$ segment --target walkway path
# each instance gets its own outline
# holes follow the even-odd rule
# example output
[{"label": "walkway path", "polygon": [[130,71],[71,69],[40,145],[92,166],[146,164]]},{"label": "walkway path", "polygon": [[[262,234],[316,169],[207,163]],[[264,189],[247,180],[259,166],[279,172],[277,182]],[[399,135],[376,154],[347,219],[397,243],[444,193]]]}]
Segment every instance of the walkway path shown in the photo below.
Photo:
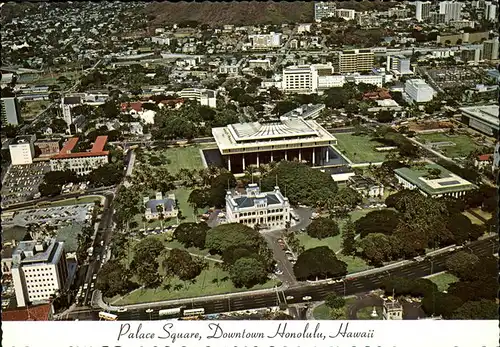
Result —
[{"label": "walkway path", "polygon": [[[220,263],[223,263],[223,261],[219,259],[211,258],[213,257],[205,256],[203,255],[190,252],[187,252],[191,255],[196,257],[200,257],[208,260]],[[164,247],[169,250],[171,250],[175,248],[168,247]]]}]

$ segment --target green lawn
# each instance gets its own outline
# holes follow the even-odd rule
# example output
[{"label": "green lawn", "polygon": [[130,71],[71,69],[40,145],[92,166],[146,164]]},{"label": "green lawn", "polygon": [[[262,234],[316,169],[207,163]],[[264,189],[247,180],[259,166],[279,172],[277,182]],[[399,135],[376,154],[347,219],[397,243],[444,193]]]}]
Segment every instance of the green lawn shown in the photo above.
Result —
[{"label": "green lawn", "polygon": [[183,281],[176,279],[171,279],[170,282],[164,282],[161,287],[154,289],[140,289],[130,293],[116,302],[115,305],[123,305],[152,302],[157,301],[178,299],[228,293],[262,289],[267,288],[272,288],[280,283],[275,280],[270,280],[264,284],[255,286],[249,289],[245,288],[235,288],[230,279],[228,273],[220,269],[212,262],[210,262],[210,268],[202,272],[199,276],[195,278],[194,283],[187,281]]},{"label": "green lawn", "polygon": [[88,197],[77,198],[67,199],[65,200],[57,201],[50,203],[45,202],[37,204],[39,205],[37,206],[52,207],[65,206],[79,204],[93,203],[97,200],[101,201],[101,198],[97,196],[86,196]]},{"label": "green lawn", "polygon": [[160,158],[162,162],[166,165],[170,173],[177,174],[181,168],[192,170],[195,169],[203,169],[203,162],[200,153],[200,146],[187,146],[185,147],[174,147],[163,149],[157,149],[149,151],[144,151],[143,156],[143,162],[149,163],[150,158],[153,156]]},{"label": "green lawn", "polygon": [[346,256],[340,253],[336,255],[338,259],[345,262],[347,265],[347,269],[350,274],[354,273],[359,272],[373,268],[373,266],[368,265],[365,260],[359,257]]},{"label": "green lawn", "polygon": [[471,210],[485,219],[487,220],[491,219],[492,215],[492,213],[484,211],[480,208],[475,208]]},{"label": "green lawn", "polygon": [[[331,309],[324,304],[315,307],[313,311],[313,316],[315,320],[330,320],[331,318],[330,313]],[[344,315],[341,317],[337,319],[340,320],[344,320],[348,319],[348,310],[349,306],[355,303],[356,299],[354,298],[348,298],[344,307]]]},{"label": "green lawn", "polygon": [[82,73],[78,70],[76,71],[61,72],[49,73],[41,75],[40,75],[31,82],[31,84],[44,85],[59,84],[57,80],[58,77],[64,76],[68,78],[70,80],[74,82],[81,74]]},{"label": "green lawn", "polygon": [[469,218],[473,224],[483,225],[483,222],[475,216],[470,213],[466,211],[462,213],[462,214]]},{"label": "green lawn", "polygon": [[321,246],[327,246],[333,250],[334,252],[338,251],[341,247],[341,235],[339,235],[322,239],[318,239],[311,237],[305,233],[297,234],[297,238],[307,251],[307,249],[313,248]]},{"label": "green lawn", "polygon": [[377,147],[382,147],[383,145],[375,141],[371,141],[371,137],[366,135],[354,136],[353,134],[341,133],[336,133],[337,143],[336,148],[354,163],[383,162],[387,154],[383,152],[378,152],[374,149]]},{"label": "green lawn", "polygon": [[450,284],[460,281],[459,280],[456,276],[446,272],[430,277],[426,277],[438,286],[438,290],[441,291],[446,291],[448,288]]},{"label": "green lawn", "polygon": [[369,307],[364,307],[360,309],[356,312],[357,318],[360,320],[381,320],[383,319],[382,312],[382,307],[375,307],[375,309],[378,315],[376,317],[372,317],[371,315],[373,311],[373,306],[367,306]]},{"label": "green lawn", "polygon": [[23,108],[22,109],[22,114],[23,118],[28,119],[29,119],[39,114],[42,110],[46,108],[50,105],[50,101],[46,100],[37,100],[33,101],[26,101]]},{"label": "green lawn", "polygon": [[423,143],[442,142],[448,141],[457,144],[454,146],[444,147],[438,148],[448,157],[454,158],[459,157],[463,157],[467,156],[470,152],[480,147],[468,136],[464,134],[452,135],[451,136],[445,133],[433,133],[431,134],[419,134],[416,139],[417,140]]}]

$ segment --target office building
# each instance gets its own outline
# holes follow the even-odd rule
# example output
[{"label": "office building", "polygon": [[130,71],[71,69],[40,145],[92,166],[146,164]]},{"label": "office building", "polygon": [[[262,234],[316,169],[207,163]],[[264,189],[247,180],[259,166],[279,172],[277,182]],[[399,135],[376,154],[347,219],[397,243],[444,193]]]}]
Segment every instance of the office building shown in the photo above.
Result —
[{"label": "office building", "polygon": [[462,13],[461,12],[463,4],[461,2],[449,1],[444,1],[439,3],[439,12],[440,14],[444,14],[445,18],[445,22],[447,23],[450,21],[456,20],[460,20],[461,18]]},{"label": "office building", "polygon": [[317,92],[318,86],[318,74],[317,70],[311,65],[301,65],[299,66],[290,66],[283,69],[283,77],[282,82],[283,90],[288,93],[308,94]]},{"label": "office building", "polygon": [[60,152],[51,158],[50,163],[52,171],[56,171],[71,170],[80,175],[84,175],[101,166],[108,163],[108,158],[109,152],[104,150],[107,140],[107,136],[98,136],[90,151],[84,152],[72,152],[76,145],[79,139],[77,137],[69,139],[64,145]]},{"label": "office building", "polygon": [[315,21],[320,21],[324,18],[327,18],[335,16],[336,4],[336,2],[332,1],[328,1],[330,2],[319,2],[314,4],[314,11]]},{"label": "office building", "polygon": [[339,52],[338,59],[338,72],[342,74],[355,72],[359,72],[372,71],[374,64],[374,53],[369,49],[354,49],[356,50],[351,50]]},{"label": "office building", "polygon": [[266,49],[280,47],[281,45],[281,38],[282,34],[280,33],[276,33],[272,32],[268,34],[259,34],[249,35],[249,39],[251,43],[253,49]]},{"label": "office building", "polygon": [[179,92],[179,97],[198,101],[202,106],[207,106],[211,108],[216,108],[217,103],[216,98],[217,94],[216,91],[207,89],[190,88],[186,88]]},{"label": "office building", "polygon": [[414,102],[418,103],[431,101],[436,93],[433,88],[428,85],[424,80],[420,79],[411,79],[406,81],[404,90],[407,96]]},{"label": "office building", "polygon": [[338,9],[336,10],[335,11],[335,17],[340,18],[341,18],[347,21],[350,20],[354,20],[355,18],[355,10],[349,9]]},{"label": "office building", "polygon": [[445,22],[445,14],[442,14],[438,12],[431,12],[429,18],[430,23],[435,25],[444,24]]},{"label": "office building", "polygon": [[212,133],[222,157],[222,161],[229,171],[236,173],[243,173],[248,165],[259,165],[282,160],[294,160],[311,162],[313,166],[329,161],[328,147],[337,143],[336,138],[327,131],[314,120],[305,120],[301,118],[284,119],[261,122],[230,124],[225,127],[213,128]]},{"label": "office building", "polygon": [[421,193],[426,196],[437,198],[444,196],[448,196],[458,198],[466,194],[467,192],[478,188],[477,186],[457,175],[451,172],[443,167],[436,164],[429,164],[421,169],[413,169],[405,167],[394,170],[397,181],[406,189],[416,189]]},{"label": "office building", "polygon": [[477,106],[463,107],[459,109],[462,114],[461,121],[466,124],[472,128],[481,132],[489,136],[498,137],[498,133],[500,124],[499,115],[499,109],[498,105],[488,105],[484,106]]},{"label": "office building", "polygon": [[1,105],[1,120],[3,124],[8,125],[12,125],[17,126],[20,124],[21,116],[21,109],[17,97],[3,97],[0,99]]},{"label": "office building", "polygon": [[490,40],[484,41],[483,46],[483,59],[488,60],[498,60],[499,58],[499,38],[498,36]]},{"label": "office building", "polygon": [[9,149],[12,165],[24,165],[33,163],[33,159],[35,155],[34,143],[36,139],[36,135],[28,135],[24,136],[19,136],[9,145]]},{"label": "office building", "polygon": [[491,22],[498,22],[498,16],[497,12],[498,6],[499,5],[497,5],[490,2],[486,3],[484,14],[485,19]]},{"label": "office building", "polygon": [[389,56],[391,55],[387,56],[386,68],[387,70],[392,72],[397,75],[410,75],[414,73],[411,69],[410,64],[410,59],[406,57],[401,55],[399,56]]},{"label": "office building", "polygon": [[45,302],[58,291],[62,291],[67,287],[69,274],[64,249],[64,242],[58,242],[54,239],[50,239],[42,242],[36,241],[21,241],[13,254],[12,275],[16,297],[18,307],[24,307],[30,304]]},{"label": "office building", "polygon": [[260,188],[257,184],[253,183],[246,188],[246,193],[242,194],[238,192],[227,191],[226,198],[226,218],[228,223],[240,223],[253,228],[257,225],[262,229],[285,229],[290,220],[290,204],[287,198],[285,198],[277,185],[272,192],[261,192]]},{"label": "office building", "polygon": [[432,3],[429,1],[417,1],[415,2],[416,8],[416,19],[420,22],[424,21],[428,18],[430,17],[430,11]]},{"label": "office building", "polygon": [[461,50],[460,56],[461,56],[462,61],[471,63],[478,64],[481,59],[481,52],[482,54],[481,48],[476,48],[474,49],[467,49]]}]

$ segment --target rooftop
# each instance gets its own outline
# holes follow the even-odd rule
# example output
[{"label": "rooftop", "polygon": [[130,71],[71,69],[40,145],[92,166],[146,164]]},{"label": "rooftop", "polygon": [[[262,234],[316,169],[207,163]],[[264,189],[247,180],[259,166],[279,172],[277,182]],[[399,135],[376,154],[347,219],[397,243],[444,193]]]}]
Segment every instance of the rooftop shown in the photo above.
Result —
[{"label": "rooftop", "polygon": [[164,198],[166,199],[153,199],[149,200],[146,204],[146,208],[150,208],[152,212],[156,212],[157,210],[156,211],[157,206],[161,205],[164,207],[164,211],[173,211],[175,207],[175,200],[168,198]]},{"label": "rooftop", "polygon": [[486,122],[497,129],[499,129],[500,124],[499,113],[499,105],[486,105],[484,106],[479,106],[463,107],[459,109],[463,112],[468,115]]},{"label": "rooftop", "polygon": [[240,208],[249,208],[253,207],[258,203],[264,200],[266,201],[267,206],[274,205],[282,205],[288,202],[287,198],[283,196],[278,187],[275,187],[275,190],[271,192],[261,192],[260,187],[256,184],[250,184],[246,190],[246,194],[241,194],[237,192],[228,191],[227,195],[227,199],[231,201],[233,207]]},{"label": "rooftop", "polygon": [[23,265],[28,265],[38,263],[51,263],[59,259],[59,254],[63,252],[64,245],[62,242],[58,242],[54,239],[51,239],[46,242],[32,241],[21,241],[14,251],[12,256],[13,262],[13,268]]},{"label": "rooftop", "polygon": [[9,310],[2,312],[2,320],[5,321],[48,321],[50,318],[52,310],[52,304],[48,303],[50,304],[46,304],[17,309]]},{"label": "rooftop", "polygon": [[72,153],[72,151],[76,145],[79,140],[77,137],[72,138],[67,141],[64,145],[60,152],[56,155],[51,158],[55,159],[59,159],[74,158],[96,156],[106,156],[110,153],[107,151],[103,151],[105,145],[107,141],[107,136],[98,136],[96,139],[94,144],[90,152],[82,152]]},{"label": "rooftop", "polygon": [[70,97],[65,97],[63,98],[63,102],[65,105],[69,105],[80,104],[81,102],[81,97],[77,96],[74,96]]},{"label": "rooftop", "polygon": [[[398,175],[416,186],[427,194],[431,195],[449,193],[476,189],[477,186],[464,179],[441,166],[436,164],[430,164],[421,169],[400,168],[393,171]],[[429,169],[439,169],[440,173],[439,178],[431,179],[427,178]]]}]

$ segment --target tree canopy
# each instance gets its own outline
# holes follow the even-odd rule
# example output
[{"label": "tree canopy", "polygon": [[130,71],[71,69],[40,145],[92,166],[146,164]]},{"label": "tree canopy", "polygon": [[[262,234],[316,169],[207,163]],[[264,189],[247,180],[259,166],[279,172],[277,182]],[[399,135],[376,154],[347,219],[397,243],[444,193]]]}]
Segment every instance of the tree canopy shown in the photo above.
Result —
[{"label": "tree canopy", "polygon": [[450,256],[446,261],[446,266],[449,272],[455,275],[460,278],[467,278],[468,274],[473,267],[478,263],[479,259],[476,255],[465,251],[460,251]]},{"label": "tree canopy", "polygon": [[131,284],[130,280],[131,276],[130,272],[119,262],[114,260],[111,260],[104,264],[100,270],[98,276],[96,283],[96,288],[102,291],[103,295],[106,297],[112,297],[118,294],[123,294],[127,292],[131,289]]},{"label": "tree canopy", "polygon": [[391,235],[396,227],[400,223],[399,217],[399,213],[396,211],[388,209],[383,209],[370,212],[353,223],[357,234],[359,232],[361,239],[372,233],[379,233],[387,235]]},{"label": "tree canopy", "polygon": [[199,223],[182,223],[175,229],[174,233],[174,237],[187,248],[194,247],[201,249],[205,249],[205,244],[207,232],[211,228],[204,222]]},{"label": "tree canopy", "polygon": [[229,273],[230,273],[230,277],[233,283],[237,288],[244,287],[250,288],[257,284],[265,283],[267,279],[267,272],[266,268],[263,263],[254,258],[250,257],[244,257],[237,260],[231,267]]},{"label": "tree canopy", "polygon": [[328,237],[332,237],[340,234],[340,230],[337,224],[334,220],[328,218],[324,218],[320,217],[321,218],[314,219],[308,227],[307,225],[306,231],[309,236],[319,239],[327,238]]},{"label": "tree canopy", "polygon": [[347,264],[336,257],[334,252],[328,246],[322,246],[309,249],[300,254],[294,266],[294,272],[297,279],[302,281],[307,280],[311,280],[342,277],[347,274]]},{"label": "tree canopy", "polygon": [[453,319],[474,320],[498,320],[498,304],[491,300],[482,299],[477,301],[470,301],[466,302],[461,306],[454,311],[451,318]]},{"label": "tree canopy", "polygon": [[162,264],[164,271],[167,276],[176,276],[180,279],[185,281],[194,279],[200,274],[204,267],[204,264],[199,259],[195,259],[190,255],[188,251],[175,248],[168,252],[168,256],[162,261]]}]

